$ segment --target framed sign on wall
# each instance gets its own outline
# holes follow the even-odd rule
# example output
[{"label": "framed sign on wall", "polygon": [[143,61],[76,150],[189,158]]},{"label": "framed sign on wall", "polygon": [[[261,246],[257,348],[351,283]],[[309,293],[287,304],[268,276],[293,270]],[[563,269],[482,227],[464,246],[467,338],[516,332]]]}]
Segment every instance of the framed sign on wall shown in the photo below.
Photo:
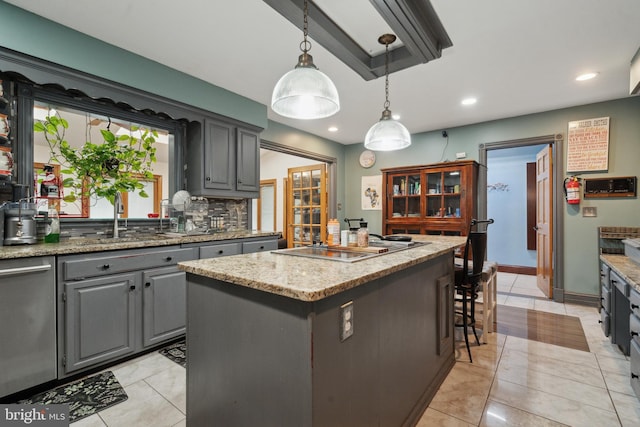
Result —
[{"label": "framed sign on wall", "polygon": [[604,171],[608,170],[609,128],[610,117],[595,118],[568,122],[567,155],[567,172],[594,171]]}]

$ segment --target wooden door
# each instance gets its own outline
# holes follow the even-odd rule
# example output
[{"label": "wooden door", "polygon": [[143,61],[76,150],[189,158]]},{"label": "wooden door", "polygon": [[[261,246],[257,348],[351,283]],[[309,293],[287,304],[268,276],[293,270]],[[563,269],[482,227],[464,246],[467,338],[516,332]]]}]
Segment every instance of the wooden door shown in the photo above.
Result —
[{"label": "wooden door", "polygon": [[537,248],[537,285],[548,298],[553,298],[553,269],[552,258],[553,248],[552,244],[553,228],[552,204],[553,198],[552,154],[551,145],[548,145],[536,155],[536,199],[537,203],[536,214]]},{"label": "wooden door", "polygon": [[288,169],[287,210],[287,239],[288,247],[294,247],[308,245],[314,242],[326,242],[327,208],[327,172],[325,163]]}]

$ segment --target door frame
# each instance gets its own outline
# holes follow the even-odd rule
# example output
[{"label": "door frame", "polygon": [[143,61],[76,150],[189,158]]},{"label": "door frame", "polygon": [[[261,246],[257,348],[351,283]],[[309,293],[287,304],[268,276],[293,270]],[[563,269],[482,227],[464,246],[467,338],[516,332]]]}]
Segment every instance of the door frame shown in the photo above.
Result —
[{"label": "door frame", "polygon": [[563,215],[564,201],[562,185],[562,179],[564,159],[563,155],[564,137],[562,133],[548,135],[544,135],[536,137],[485,143],[479,144],[479,162],[480,166],[478,180],[478,214],[485,219],[487,215],[487,151],[494,150],[512,148],[531,145],[550,144],[553,158],[552,168],[553,184],[553,205],[552,209],[553,233],[552,237],[553,245],[552,262],[553,274],[553,301],[560,302],[565,302],[564,285],[562,279],[564,274],[563,225],[564,220]]}]

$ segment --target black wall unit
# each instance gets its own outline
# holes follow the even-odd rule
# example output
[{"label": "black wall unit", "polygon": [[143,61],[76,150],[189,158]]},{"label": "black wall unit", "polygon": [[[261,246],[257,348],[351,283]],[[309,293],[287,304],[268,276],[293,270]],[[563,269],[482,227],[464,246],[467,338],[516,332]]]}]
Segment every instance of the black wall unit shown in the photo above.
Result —
[{"label": "black wall unit", "polygon": [[604,178],[588,179],[584,179],[584,199],[592,198],[623,197],[636,197],[637,177],[633,176],[629,177]]}]

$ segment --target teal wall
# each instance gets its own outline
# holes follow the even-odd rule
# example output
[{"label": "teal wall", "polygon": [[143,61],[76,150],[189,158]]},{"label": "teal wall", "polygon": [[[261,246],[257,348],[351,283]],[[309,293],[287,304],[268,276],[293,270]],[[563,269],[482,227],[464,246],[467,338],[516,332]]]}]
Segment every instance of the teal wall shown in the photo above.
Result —
[{"label": "teal wall", "polygon": [[163,65],[83,34],[43,18],[4,2],[0,0],[0,42],[1,46],[139,89],[159,95],[264,128],[267,126],[267,110],[266,106]]},{"label": "teal wall", "polygon": [[[345,210],[349,216],[367,218],[371,232],[381,232],[381,211],[360,211],[359,184],[362,176],[381,174],[380,169],[394,166],[424,164],[455,159],[455,152],[467,152],[467,159],[479,160],[478,144],[503,141],[561,133],[566,137],[568,122],[581,119],[601,117],[610,117],[609,170],[605,173],[582,174],[583,178],[630,176],[640,176],[640,97],[631,97],[623,99],[492,121],[461,127],[448,129],[448,144],[440,131],[414,134],[411,147],[397,152],[377,153],[377,162],[370,170],[359,167],[358,158],[363,149],[361,144],[347,146],[345,158]],[[595,206],[599,215],[595,218],[583,218],[577,208],[563,203],[564,236],[564,276],[561,280],[566,292],[598,295],[598,267],[597,232],[598,226],[640,226],[640,202],[638,198],[627,199],[597,200],[583,200],[580,206]],[[561,165],[562,171],[566,170],[566,165]]]}]

